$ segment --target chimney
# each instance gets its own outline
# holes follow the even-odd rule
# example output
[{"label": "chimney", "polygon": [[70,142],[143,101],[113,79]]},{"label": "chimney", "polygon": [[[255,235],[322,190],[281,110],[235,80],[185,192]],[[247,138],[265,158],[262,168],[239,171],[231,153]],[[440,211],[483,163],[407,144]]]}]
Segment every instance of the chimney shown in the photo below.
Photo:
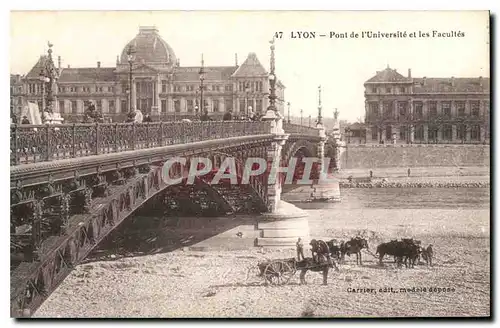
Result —
[{"label": "chimney", "polygon": [[426,85],[426,77],[424,76],[422,80],[422,85]]},{"label": "chimney", "polygon": [[99,61],[97,61],[97,67],[100,68],[101,66],[101,62]]},{"label": "chimney", "polygon": [[60,71],[61,67],[61,56],[58,56],[58,68]]},{"label": "chimney", "polygon": [[67,65],[68,70],[70,67],[71,69],[70,65]]},{"label": "chimney", "polygon": [[451,80],[451,86],[454,87],[455,85],[455,79],[452,75]]},{"label": "chimney", "polygon": [[412,78],[411,73],[411,68],[409,68],[408,71],[408,78]]},{"label": "chimney", "polygon": [[235,55],[235,66],[238,66],[238,57],[236,52]]}]

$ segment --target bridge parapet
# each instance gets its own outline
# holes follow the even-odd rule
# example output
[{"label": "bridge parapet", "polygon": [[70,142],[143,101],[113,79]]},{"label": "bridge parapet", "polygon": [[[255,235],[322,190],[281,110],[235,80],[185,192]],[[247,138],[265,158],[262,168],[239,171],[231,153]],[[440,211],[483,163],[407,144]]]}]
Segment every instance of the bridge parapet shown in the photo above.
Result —
[{"label": "bridge parapet", "polygon": [[271,130],[271,122],[229,121],[208,121],[206,122],[159,122],[151,123],[77,124],[45,125],[11,125],[10,140],[10,156],[11,165],[24,164],[113,153],[131,150],[152,148],[178,144],[250,135],[268,134]]},{"label": "bridge parapet", "polygon": [[311,136],[319,136],[318,128],[306,126],[301,125],[297,124],[283,122],[283,128],[285,132],[286,133],[291,134],[295,134]]}]

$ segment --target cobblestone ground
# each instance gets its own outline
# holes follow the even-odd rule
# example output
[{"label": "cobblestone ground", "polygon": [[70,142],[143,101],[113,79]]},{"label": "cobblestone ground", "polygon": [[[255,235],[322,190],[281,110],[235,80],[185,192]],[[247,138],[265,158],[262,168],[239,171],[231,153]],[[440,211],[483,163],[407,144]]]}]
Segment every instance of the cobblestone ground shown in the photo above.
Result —
[{"label": "cobblestone ground", "polygon": [[[330,210],[310,210],[311,236],[339,238],[362,234],[368,237],[371,253],[378,243],[391,239],[411,236],[422,240],[423,244],[433,244],[436,256],[434,266],[419,265],[413,269],[396,268],[391,258],[386,258],[384,267],[379,267],[375,258],[368,253],[363,252],[363,266],[355,265],[355,257],[347,258],[346,264],[340,266],[340,272],[330,272],[328,286],[321,286],[322,274],[310,272],[306,275],[308,285],[299,285],[298,272],[286,286],[265,286],[252,269],[248,281],[247,274],[260,260],[293,257],[293,250],[215,250],[199,251],[179,250],[168,253],[84,264],[76,268],[35,314],[35,317],[293,317],[309,316],[330,317],[371,317],[388,316],[403,317],[426,316],[489,316],[490,296],[489,270],[490,272],[489,213],[488,209],[448,210],[419,210],[341,209],[334,212]],[[447,292],[401,292],[400,288],[453,288]],[[354,293],[352,289],[374,288],[376,293]],[[393,288],[393,292],[383,292],[384,288]]]}]

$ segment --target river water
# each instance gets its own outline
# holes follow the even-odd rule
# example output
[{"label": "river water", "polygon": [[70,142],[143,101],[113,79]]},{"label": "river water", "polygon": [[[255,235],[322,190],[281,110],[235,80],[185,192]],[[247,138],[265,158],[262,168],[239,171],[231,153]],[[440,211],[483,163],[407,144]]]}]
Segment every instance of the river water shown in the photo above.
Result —
[{"label": "river water", "polygon": [[490,192],[489,188],[346,188],[341,190],[341,195],[342,201],[337,203],[298,203],[297,205],[304,209],[358,209],[362,208],[399,209],[443,209],[490,208]]}]

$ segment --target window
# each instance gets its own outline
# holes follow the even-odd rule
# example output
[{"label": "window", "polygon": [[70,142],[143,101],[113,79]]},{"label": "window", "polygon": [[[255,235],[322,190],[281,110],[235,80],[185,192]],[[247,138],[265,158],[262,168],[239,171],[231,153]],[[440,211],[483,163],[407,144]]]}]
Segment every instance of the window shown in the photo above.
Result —
[{"label": "window", "polygon": [[210,110],[208,102],[208,100],[204,99],[203,102],[203,108],[208,111]]},{"label": "window", "polygon": [[391,93],[391,88],[387,87],[389,88],[386,88],[386,93]]},{"label": "window", "polygon": [[244,82],[239,82],[238,85],[238,91],[240,92],[244,91]]},{"label": "window", "polygon": [[233,110],[233,100],[230,98],[226,98],[224,101],[224,107],[226,111]]},{"label": "window", "polygon": [[101,101],[100,99],[96,101],[96,109],[100,111],[102,111],[102,99]]},{"label": "window", "polygon": [[256,107],[255,109],[256,113],[262,113],[263,111],[263,100],[261,99],[257,99],[256,102]]},{"label": "window", "polygon": [[369,103],[370,116],[371,114],[373,118],[378,116],[378,103],[374,102],[373,102]]},{"label": "window", "polygon": [[194,100],[192,99],[188,99],[187,102],[187,108],[188,112],[194,112]]},{"label": "window", "polygon": [[64,91],[64,87],[58,87],[58,91],[59,93],[63,93]]},{"label": "window", "polygon": [[389,102],[384,102],[383,105],[383,113],[385,118],[390,118],[392,114],[391,103]]},{"label": "window", "polygon": [[391,140],[392,138],[392,126],[388,125],[390,126],[386,126],[386,140]]},{"label": "window", "polygon": [[465,140],[466,138],[466,125],[462,124],[458,124],[456,130],[456,135],[457,139],[461,140]]},{"label": "window", "polygon": [[218,93],[219,89],[219,85],[212,85],[212,91],[217,91]]},{"label": "window", "polygon": [[415,118],[420,119],[423,117],[423,106],[422,102],[416,102],[414,103],[415,113]]},{"label": "window", "polygon": [[400,93],[405,93],[406,92],[406,88],[405,87],[401,87],[400,89]]},{"label": "window", "polygon": [[406,114],[406,107],[407,103],[405,102],[398,102],[399,115],[401,116],[405,116]]},{"label": "window", "polygon": [[167,101],[165,100],[161,100],[161,111],[162,113],[166,113],[167,111]]},{"label": "window", "polygon": [[400,140],[406,140],[406,138],[408,131],[407,126],[401,126],[400,129]]},{"label": "window", "polygon": [[78,112],[77,105],[77,101],[73,100],[72,102],[71,100],[71,111],[74,115],[75,114]]},{"label": "window", "polygon": [[451,117],[451,103],[449,102],[442,102],[441,106],[442,108],[443,115],[447,117]]},{"label": "window", "polygon": [[213,112],[218,112],[219,110],[219,100],[215,99],[213,101],[212,99],[212,104]]},{"label": "window", "polygon": [[90,92],[90,87],[84,87],[82,88],[83,92]]},{"label": "window", "polygon": [[121,100],[121,112],[123,113],[127,113],[128,111],[128,101],[126,100]]},{"label": "window", "polygon": [[470,102],[471,110],[471,115],[475,117],[479,117],[479,101],[472,101]]},{"label": "window", "polygon": [[189,85],[187,86],[186,87],[186,91],[194,91],[195,87],[194,89],[194,85]]},{"label": "window", "polygon": [[240,99],[239,106],[239,112],[244,113],[246,112],[245,103],[245,99]]},{"label": "window", "polygon": [[63,100],[59,100],[59,112],[61,113],[65,113],[65,101]]},{"label": "window", "polygon": [[232,92],[233,90],[233,85],[231,84],[227,84],[229,85],[225,85],[225,91],[228,92]]},{"label": "window", "polygon": [[415,129],[415,139],[419,140],[423,140],[424,138],[424,126],[422,125],[417,125]]},{"label": "window", "polygon": [[108,92],[114,92],[114,87],[112,86],[108,86]]},{"label": "window", "polygon": [[429,115],[432,117],[436,117],[437,115],[437,102],[433,101],[429,102]]},{"label": "window", "polygon": [[257,90],[258,92],[262,92],[263,88],[263,82],[261,81],[260,80],[257,84]]},{"label": "window", "polygon": [[456,101],[457,115],[460,116],[465,116],[465,102],[461,101],[457,102]]},{"label": "window", "polygon": [[180,104],[180,100],[176,99],[175,101],[174,99],[174,106],[175,112],[179,112],[181,111]]},{"label": "window", "polygon": [[372,140],[378,140],[378,127],[374,126],[371,129]]},{"label": "window", "polygon": [[162,80],[161,83],[161,93],[167,93],[167,80]]},{"label": "window", "polygon": [[109,113],[115,113],[115,101],[113,100],[108,100],[108,109]]},{"label": "window", "polygon": [[96,92],[103,92],[103,87],[96,87]]},{"label": "window", "polygon": [[75,87],[70,87],[70,92],[76,92],[77,88]]},{"label": "window", "polygon": [[375,87],[372,88],[372,93],[377,93],[377,88]]},{"label": "window", "polygon": [[38,108],[42,110],[43,110],[43,103],[40,99],[38,102],[37,100],[38,105]]},{"label": "window", "polygon": [[444,125],[443,126],[443,139],[448,141],[452,139],[452,126],[450,124],[446,124]]},{"label": "window", "polygon": [[478,125],[472,125],[471,128],[471,140],[475,141],[479,141],[480,139],[480,126]]}]

